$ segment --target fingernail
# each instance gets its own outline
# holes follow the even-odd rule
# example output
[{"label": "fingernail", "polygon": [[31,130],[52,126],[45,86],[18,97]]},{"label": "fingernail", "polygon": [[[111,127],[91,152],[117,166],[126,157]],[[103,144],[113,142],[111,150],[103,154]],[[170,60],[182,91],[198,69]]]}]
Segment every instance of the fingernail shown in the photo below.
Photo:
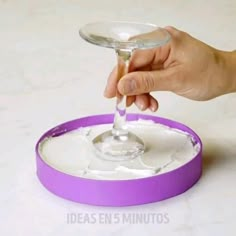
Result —
[{"label": "fingernail", "polygon": [[144,106],[143,103],[138,102],[140,103],[137,102],[136,104],[138,108],[142,111],[144,110]]},{"label": "fingernail", "polygon": [[155,112],[155,108],[153,107],[148,108],[152,111],[150,112]]},{"label": "fingernail", "polygon": [[151,106],[150,108],[149,106],[150,111],[155,112],[156,110],[156,108]]},{"label": "fingernail", "polygon": [[129,94],[135,91],[136,87],[136,83],[135,80],[128,80],[126,81],[125,81],[123,89],[124,89],[124,93],[127,94]]}]

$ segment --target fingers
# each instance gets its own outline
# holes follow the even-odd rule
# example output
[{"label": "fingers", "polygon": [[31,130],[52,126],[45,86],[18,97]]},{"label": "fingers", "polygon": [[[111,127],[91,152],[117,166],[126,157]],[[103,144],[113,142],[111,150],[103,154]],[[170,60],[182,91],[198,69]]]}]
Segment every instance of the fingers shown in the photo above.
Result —
[{"label": "fingers", "polygon": [[145,67],[145,70],[155,70],[164,68],[165,64],[165,62],[167,59],[169,55],[170,51],[170,44],[166,44],[166,45],[159,47],[151,49],[141,50],[137,50],[133,52],[132,56],[130,61],[129,72],[138,71],[142,71]]},{"label": "fingers", "polygon": [[[128,107],[135,103],[138,108],[143,111],[147,109],[149,109],[154,112],[158,109],[158,103],[156,99],[152,96],[150,94],[146,93],[147,94],[141,94],[136,96],[134,95],[127,96],[126,102],[126,106]],[[117,80],[116,82],[117,75],[117,71],[116,66],[111,73],[108,80],[106,88],[104,92],[104,96],[108,98],[111,98],[116,96],[116,92]]]},{"label": "fingers", "polygon": [[126,101],[127,107],[131,106],[134,102],[139,109],[143,111],[147,109],[149,109],[153,112],[157,111],[158,107],[158,103],[156,99],[151,95],[149,94],[140,94],[142,95],[132,96],[128,96]]},{"label": "fingers", "polygon": [[172,26],[166,26],[165,28],[169,33],[171,36],[173,40],[171,41],[175,41],[177,39],[182,38],[182,35],[186,32],[176,29],[178,28],[176,28]]},{"label": "fingers", "polygon": [[135,103],[135,104],[139,109],[143,111],[147,109],[149,109],[154,112],[158,109],[158,103],[156,99],[152,96],[149,94],[144,94],[136,96]]},{"label": "fingers", "polygon": [[149,94],[142,94],[138,96],[137,95],[135,101],[135,105],[142,111],[146,110],[149,106],[150,104],[149,100],[150,100]]},{"label": "fingers", "polygon": [[127,96],[126,101],[126,106],[129,107],[135,102],[136,96]]},{"label": "fingers", "polygon": [[[141,94],[141,95],[134,96],[136,95],[127,96],[126,102],[126,106],[128,107],[135,103],[137,107],[141,110],[145,110],[149,108],[153,112],[157,110],[158,106],[158,103],[155,98],[154,98],[149,94]],[[116,78],[117,72],[117,68],[115,67],[111,73],[108,80],[106,88],[104,92],[104,96],[108,98],[111,98],[116,96],[116,89],[117,83]]]},{"label": "fingers", "polygon": [[126,106],[129,107],[134,103],[141,111],[143,111],[147,109],[149,109],[153,112],[157,111],[158,107],[158,103],[156,99],[152,96],[149,94],[140,94],[142,95],[132,96],[127,96],[126,101]]},{"label": "fingers", "polygon": [[112,98],[116,96],[117,82],[117,76],[118,70],[117,72],[117,67],[116,67],[114,68],[113,68],[112,72],[111,72],[107,81],[107,83],[106,87],[104,91],[104,96],[108,98]]},{"label": "fingers", "polygon": [[[169,46],[165,45],[165,46],[152,49],[142,50],[137,50],[133,52],[130,62],[129,69],[129,74],[132,72],[136,71],[140,71],[141,74],[142,72],[143,71],[147,71],[151,72],[157,70],[159,71],[166,68],[164,64],[167,59],[169,55],[170,50]],[[118,74],[117,67],[115,67],[112,71],[108,79],[106,87],[104,92],[104,96],[108,98],[111,98],[116,96],[117,85],[118,81]],[[145,92],[149,92],[154,90],[154,89],[147,87],[145,91]],[[150,81],[146,80],[145,80],[147,84]],[[125,94],[124,90],[123,93]]]},{"label": "fingers", "polygon": [[148,108],[153,112],[157,111],[157,110],[159,106],[158,102],[157,101],[154,97],[150,95],[149,106]]},{"label": "fingers", "polygon": [[170,34],[174,35],[178,33],[179,32],[181,32],[179,30],[172,26],[166,26],[165,28]]},{"label": "fingers", "polygon": [[[148,50],[139,50],[135,51],[132,55],[132,58],[130,62],[129,69],[130,72],[139,69],[137,68],[141,68],[143,70],[148,70],[150,69],[149,66],[155,58],[154,51],[155,50],[152,49]],[[116,92],[118,80],[118,74],[117,67],[114,67],[108,78],[106,87],[104,91],[104,96],[108,98],[112,98],[116,96]]]},{"label": "fingers", "polygon": [[135,50],[132,54],[130,61],[129,68],[129,72],[131,72],[139,69],[145,67],[150,66],[152,64],[155,57],[155,49],[148,49],[146,50]]},{"label": "fingers", "polygon": [[142,71],[132,72],[126,75],[122,78],[120,80],[118,84],[118,89],[121,94],[130,96],[131,95],[138,95],[148,93],[152,91],[172,91],[175,84],[173,80],[174,78],[175,80],[176,74],[174,77],[174,73],[176,73],[176,69],[169,69],[153,71]]}]

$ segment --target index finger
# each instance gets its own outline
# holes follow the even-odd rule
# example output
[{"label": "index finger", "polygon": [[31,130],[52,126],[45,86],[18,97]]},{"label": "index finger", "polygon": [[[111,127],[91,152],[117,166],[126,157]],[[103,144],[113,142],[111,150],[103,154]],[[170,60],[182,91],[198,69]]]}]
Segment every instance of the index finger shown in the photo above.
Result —
[{"label": "index finger", "polygon": [[108,98],[111,98],[116,96],[117,87],[118,79],[117,80],[118,75],[118,71],[117,67],[118,66],[114,67],[108,78],[106,87],[104,92],[104,96]]}]

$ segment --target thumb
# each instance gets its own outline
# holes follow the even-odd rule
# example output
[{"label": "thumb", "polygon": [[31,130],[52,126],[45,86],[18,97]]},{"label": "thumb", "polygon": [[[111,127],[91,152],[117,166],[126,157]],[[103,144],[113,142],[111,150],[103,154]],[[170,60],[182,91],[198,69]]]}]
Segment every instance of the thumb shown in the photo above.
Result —
[{"label": "thumb", "polygon": [[164,70],[148,71],[140,71],[132,72],[127,74],[121,78],[118,84],[118,88],[119,92],[123,95],[137,95],[151,92],[152,91],[171,91],[172,89],[171,77],[172,71],[168,69]]}]

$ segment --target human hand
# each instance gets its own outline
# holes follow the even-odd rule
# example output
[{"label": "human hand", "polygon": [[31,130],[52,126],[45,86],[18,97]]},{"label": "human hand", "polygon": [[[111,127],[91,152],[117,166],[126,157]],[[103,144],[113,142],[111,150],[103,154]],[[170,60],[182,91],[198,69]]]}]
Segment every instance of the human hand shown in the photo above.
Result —
[{"label": "human hand", "polygon": [[139,109],[144,110],[148,108],[153,111],[156,111],[158,107],[158,101],[149,93],[153,91],[171,91],[177,94],[193,100],[203,101],[231,92],[231,81],[229,81],[225,68],[225,52],[220,51],[192,37],[188,34],[171,27],[166,27],[172,38],[169,43],[161,47],[151,49],[134,51],[130,60],[129,73],[125,75],[120,79],[117,76],[117,68],[114,69],[109,77],[104,94],[105,97],[110,98],[116,96],[117,88],[120,94],[127,96],[127,106],[130,106],[133,102],[137,105]]}]

